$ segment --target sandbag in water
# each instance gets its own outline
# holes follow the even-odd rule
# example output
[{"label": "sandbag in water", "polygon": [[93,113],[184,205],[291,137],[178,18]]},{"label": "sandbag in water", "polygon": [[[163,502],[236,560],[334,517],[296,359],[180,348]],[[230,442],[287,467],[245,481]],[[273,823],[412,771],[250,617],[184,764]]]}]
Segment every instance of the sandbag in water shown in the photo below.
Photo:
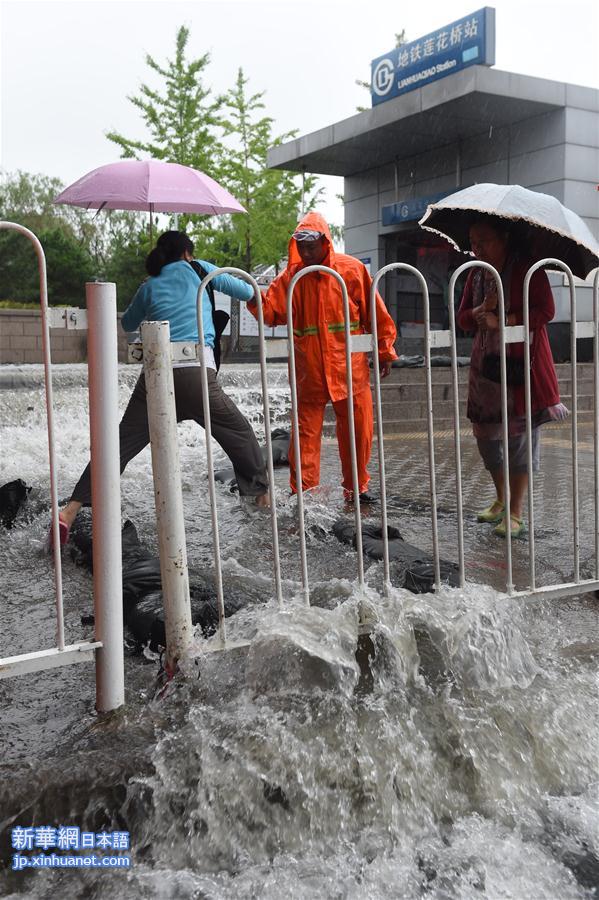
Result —
[{"label": "sandbag in water", "polygon": [[[407,589],[414,593],[427,593],[433,590],[435,581],[433,560],[430,554],[404,540],[398,529],[393,526],[388,526],[387,531],[389,546],[389,558],[392,563],[391,570],[391,580],[394,586]],[[364,555],[377,560],[383,560],[383,539],[381,526],[373,523],[362,523],[362,546]],[[340,519],[333,524],[333,533],[343,543],[356,547],[356,528],[352,521]],[[440,560],[441,581],[454,586],[459,586],[459,569],[456,564],[445,560]]]}]

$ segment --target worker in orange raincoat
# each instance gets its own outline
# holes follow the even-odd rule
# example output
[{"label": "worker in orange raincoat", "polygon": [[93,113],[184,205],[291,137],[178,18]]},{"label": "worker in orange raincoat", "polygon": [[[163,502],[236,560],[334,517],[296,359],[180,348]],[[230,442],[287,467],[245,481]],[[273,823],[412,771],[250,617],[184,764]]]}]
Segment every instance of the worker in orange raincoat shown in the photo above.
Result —
[{"label": "worker in orange raincoat", "polygon": [[[332,402],[336,418],[336,430],[342,469],[344,493],[347,499],[352,499],[353,493],[348,415],[343,304],[341,288],[334,276],[324,273],[310,273],[299,280],[293,292],[293,322],[297,385],[302,484],[304,490],[316,487],[320,480],[320,454],[325,408],[328,402]],[[300,222],[290,240],[287,267],[270,285],[263,299],[264,322],[269,325],[287,325],[287,290],[292,277],[303,267],[320,264],[330,267],[339,273],[347,285],[352,335],[370,332],[370,297],[371,279],[363,263],[351,256],[335,252],[328,225],[320,214],[311,211]],[[373,403],[370,385],[367,353],[353,353],[352,358],[353,395],[359,491],[361,500],[373,499],[367,493],[370,477],[367,470],[373,441]],[[377,293],[377,318],[379,365],[382,378],[389,374],[392,361],[398,357],[393,347],[397,329],[381,298]],[[294,443],[290,447],[290,478],[292,493],[297,489]],[[257,317],[256,304],[253,300],[247,304],[251,312]]]}]

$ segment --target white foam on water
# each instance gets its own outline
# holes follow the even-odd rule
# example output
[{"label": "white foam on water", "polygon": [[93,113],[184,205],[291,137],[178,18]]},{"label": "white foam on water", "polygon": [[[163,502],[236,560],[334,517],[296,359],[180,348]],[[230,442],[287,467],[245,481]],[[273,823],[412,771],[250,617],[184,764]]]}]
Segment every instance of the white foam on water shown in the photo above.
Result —
[{"label": "white foam on water", "polygon": [[[106,764],[93,748],[102,735],[118,772],[136,741],[150,772],[124,777],[105,814],[132,832],[134,870],[110,881],[113,897],[308,898],[541,898],[567,900],[593,896],[575,861],[599,853],[595,831],[597,768],[596,684],[588,660],[558,654],[568,637],[539,640],[539,619],[551,623],[552,607],[538,608],[531,618],[526,607],[482,585],[417,596],[396,588],[387,599],[380,594],[381,566],[371,566],[365,592],[356,587],[355,553],[329,535],[338,502],[326,489],[306,501],[312,608],[304,608],[300,594],[295,501],[286,496],[286,472],[279,483],[284,609],[278,610],[272,596],[270,519],[240,506],[238,498],[219,488],[225,576],[252,601],[226,624],[231,638],[250,642],[245,652],[206,654],[188,666],[193,678],[173,683],[161,700],[131,699],[126,715],[106,730],[82,736],[68,767],[73,778],[80,771],[81,786],[69,794],[73,819],[83,827],[108,778]],[[37,388],[3,392],[0,402],[3,452],[0,461],[2,483],[20,477],[34,486],[33,499],[40,505],[49,488],[42,391]],[[39,586],[50,580],[49,565],[32,553],[24,570],[22,556],[48,525],[44,505],[3,540],[0,557],[11,596],[11,629],[51,628],[51,611]],[[61,495],[66,496],[87,461],[87,390],[82,369],[67,366],[57,377],[57,445]],[[206,473],[203,433],[186,422],[179,427],[186,526],[191,564],[210,564],[211,543],[206,497],[201,489]],[[123,512],[134,517],[145,543],[155,544],[150,455],[148,449],[130,465],[123,479]],[[30,896],[79,896],[106,889],[105,874],[47,873],[31,885]],[[226,368],[225,387],[260,430],[259,381],[243,367]],[[77,619],[90,579],[67,562],[67,606]],[[284,367],[273,369],[273,404],[277,424],[286,424],[287,394]],[[120,408],[126,404],[136,372],[121,370]],[[45,791],[60,790],[63,768],[50,767]],[[363,614],[372,624],[369,636],[358,636]],[[5,897],[14,888],[0,879]],[[31,747],[43,738],[31,731]]]}]

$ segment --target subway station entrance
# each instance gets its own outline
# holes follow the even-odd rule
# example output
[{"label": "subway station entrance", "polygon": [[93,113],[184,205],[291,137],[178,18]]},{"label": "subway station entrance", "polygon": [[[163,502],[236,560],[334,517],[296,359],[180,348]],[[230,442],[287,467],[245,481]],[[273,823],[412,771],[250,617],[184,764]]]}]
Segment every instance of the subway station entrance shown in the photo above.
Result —
[{"label": "subway station entrance", "polygon": [[[447,241],[418,227],[416,222],[399,226],[399,231],[383,236],[384,265],[396,262],[407,263],[419,269],[425,277],[429,289],[431,324],[432,328],[447,329],[449,320],[448,305],[448,287],[451,275],[464,261],[464,255],[455,250]],[[398,327],[398,334],[405,339],[422,337],[424,317],[421,292],[415,278],[400,271],[388,273],[385,293],[385,302]],[[461,294],[461,289],[456,291],[457,303]]]}]

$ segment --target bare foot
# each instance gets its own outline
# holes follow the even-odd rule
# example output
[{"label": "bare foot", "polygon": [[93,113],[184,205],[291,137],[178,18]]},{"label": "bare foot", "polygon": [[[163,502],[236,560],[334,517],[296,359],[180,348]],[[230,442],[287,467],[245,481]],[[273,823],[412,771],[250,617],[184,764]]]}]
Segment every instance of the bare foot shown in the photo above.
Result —
[{"label": "bare foot", "polygon": [[255,503],[257,507],[264,508],[270,508],[271,504],[270,498],[270,494],[268,493],[261,495],[255,497]]},{"label": "bare foot", "polygon": [[69,528],[71,527],[75,519],[81,508],[81,502],[71,500],[67,504],[59,513],[61,520],[66,523]]}]

